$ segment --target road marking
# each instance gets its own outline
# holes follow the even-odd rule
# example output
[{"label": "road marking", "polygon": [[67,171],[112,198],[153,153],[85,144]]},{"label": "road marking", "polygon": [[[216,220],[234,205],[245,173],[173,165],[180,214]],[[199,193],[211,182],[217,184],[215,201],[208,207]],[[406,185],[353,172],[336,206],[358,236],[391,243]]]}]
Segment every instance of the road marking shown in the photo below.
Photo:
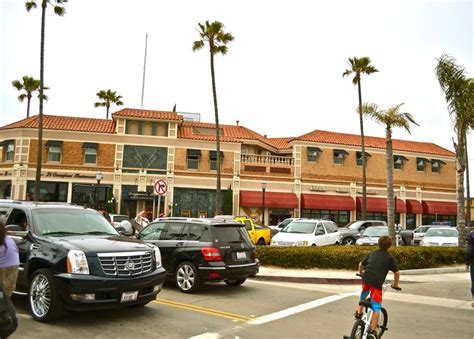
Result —
[{"label": "road marking", "polygon": [[169,300],[161,299],[157,299],[153,302],[160,304],[180,308],[211,315],[225,318],[230,319],[236,321],[248,321],[254,318],[231,313],[207,308],[195,305],[187,304]]},{"label": "road marking", "polygon": [[248,323],[256,325],[259,325],[273,321],[299,313],[330,303],[343,299],[347,297],[355,295],[359,293],[354,292],[352,293],[344,293],[336,295],[329,296],[321,299],[314,300],[310,302],[292,307],[287,309],[249,320]]}]

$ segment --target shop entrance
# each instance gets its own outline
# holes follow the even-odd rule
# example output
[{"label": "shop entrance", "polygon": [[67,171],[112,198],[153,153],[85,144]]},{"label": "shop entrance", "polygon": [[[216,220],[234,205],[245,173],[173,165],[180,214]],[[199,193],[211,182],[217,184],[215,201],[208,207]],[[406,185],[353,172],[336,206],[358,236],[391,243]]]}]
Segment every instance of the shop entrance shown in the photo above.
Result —
[{"label": "shop entrance", "polygon": [[270,212],[270,221],[269,225],[276,225],[280,222],[288,218],[292,217],[292,214],[290,210],[286,209],[272,209],[268,212]]}]

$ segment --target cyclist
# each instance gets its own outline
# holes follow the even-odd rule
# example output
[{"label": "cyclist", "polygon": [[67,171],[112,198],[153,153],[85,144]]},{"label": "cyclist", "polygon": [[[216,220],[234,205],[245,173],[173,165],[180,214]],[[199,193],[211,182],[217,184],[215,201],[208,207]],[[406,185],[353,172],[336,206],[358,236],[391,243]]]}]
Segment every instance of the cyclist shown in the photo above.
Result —
[{"label": "cyclist", "polygon": [[[362,291],[360,296],[360,300],[364,300],[370,295],[371,302],[374,313],[372,317],[371,326],[369,337],[377,338],[376,331],[382,303],[382,287],[389,270],[394,273],[394,281],[392,285],[393,288],[398,288],[400,273],[395,259],[388,251],[392,244],[392,239],[388,236],[381,236],[378,241],[379,249],[371,252],[359,263],[358,270],[362,278]],[[362,315],[363,306],[359,305],[355,313],[356,319],[360,319]]]}]

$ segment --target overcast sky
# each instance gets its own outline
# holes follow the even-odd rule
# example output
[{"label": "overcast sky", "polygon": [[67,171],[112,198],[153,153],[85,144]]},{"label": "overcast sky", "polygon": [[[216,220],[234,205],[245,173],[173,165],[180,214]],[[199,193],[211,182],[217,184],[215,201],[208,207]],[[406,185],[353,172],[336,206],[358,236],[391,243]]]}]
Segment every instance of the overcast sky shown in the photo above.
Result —
[{"label": "overcast sky", "polygon": [[[413,126],[411,136],[400,129],[393,132],[394,138],[431,142],[452,150],[453,131],[443,94],[433,70],[442,52],[450,53],[474,78],[474,1],[378,1],[226,0],[173,1],[151,0],[68,0],[65,17],[56,17],[50,7],[46,18],[45,85],[50,88],[44,114],[105,118],[105,108],[94,108],[97,91],[110,88],[123,96],[124,107],[140,108],[145,39],[148,33],[148,47],[144,109],[171,111],[176,102],[178,112],[200,113],[202,122],[214,122],[208,49],[192,52],[192,42],[199,39],[197,28],[199,22],[220,20],[235,37],[226,56],[216,56],[215,63],[220,123],[233,124],[239,119],[240,124],[270,137],[297,136],[317,129],[358,134],[357,91],[350,78],[341,78],[349,57],[369,56],[380,72],[362,79],[362,100],[377,103],[384,109],[405,102],[405,111],[412,113],[420,127]],[[24,8],[24,0],[0,0],[0,126],[26,117],[26,103],[17,101],[18,91],[11,86],[12,81],[26,75],[39,79],[40,29],[41,8],[28,12]],[[384,137],[384,128],[366,119],[365,126],[367,135]],[[37,114],[39,102],[36,98],[32,103],[31,114]],[[474,138],[470,137],[470,149],[474,150]],[[121,109],[113,106],[111,112]]]}]

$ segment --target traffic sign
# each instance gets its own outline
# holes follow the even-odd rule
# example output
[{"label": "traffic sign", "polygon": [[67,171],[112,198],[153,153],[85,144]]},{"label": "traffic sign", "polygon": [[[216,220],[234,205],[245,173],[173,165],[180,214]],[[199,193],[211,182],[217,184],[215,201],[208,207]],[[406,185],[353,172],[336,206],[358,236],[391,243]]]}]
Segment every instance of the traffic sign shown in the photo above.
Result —
[{"label": "traffic sign", "polygon": [[168,185],[166,181],[162,179],[158,179],[155,181],[154,188],[154,194],[157,195],[162,196],[166,195],[168,189]]}]

